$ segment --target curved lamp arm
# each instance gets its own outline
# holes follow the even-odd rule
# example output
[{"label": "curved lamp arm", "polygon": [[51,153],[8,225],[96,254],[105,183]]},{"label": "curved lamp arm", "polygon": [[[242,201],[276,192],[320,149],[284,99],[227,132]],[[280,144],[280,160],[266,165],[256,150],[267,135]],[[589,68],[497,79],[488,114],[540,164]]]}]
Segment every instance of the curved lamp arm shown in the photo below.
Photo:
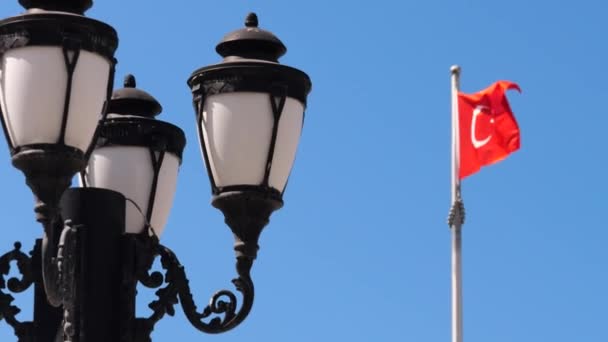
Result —
[{"label": "curved lamp arm", "polygon": [[[237,290],[242,294],[243,302],[237,312],[237,297],[233,292],[226,290],[218,291],[212,296],[208,305],[200,312],[193,298],[184,267],[179,261],[176,255],[168,248],[159,244],[155,236],[145,238],[145,249],[152,253],[151,257],[143,258],[146,266],[138,265],[137,279],[145,286],[151,288],[157,288],[166,282],[166,286],[156,291],[157,299],[148,305],[154,311],[150,317],[138,320],[138,336],[149,336],[155,325],[166,314],[173,316],[175,312],[174,305],[180,302],[184,313],[191,324],[201,332],[212,334],[221,333],[232,329],[241,323],[247,316],[252,308],[254,297],[254,286],[250,275],[250,271],[253,264],[253,258],[243,257],[238,257],[236,265],[238,276],[233,282]],[[162,267],[166,271],[164,276],[159,272],[148,273],[153,259],[159,255]],[[222,317],[214,317],[207,323],[202,321],[215,314],[224,316]]]},{"label": "curved lamp arm", "polygon": [[[166,286],[156,291],[157,299],[148,305],[154,312],[150,317],[136,320],[137,341],[150,341],[149,337],[155,325],[165,314],[174,315],[174,306],[179,301],[186,316],[192,325],[200,331],[212,334],[222,333],[239,325],[248,315],[252,308],[254,297],[254,287],[250,272],[258,250],[258,240],[263,229],[268,224],[271,213],[281,207],[283,203],[280,198],[267,193],[243,191],[217,195],[211,203],[223,212],[226,223],[234,233],[235,243],[234,247],[237,259],[236,266],[238,277],[232,281],[237,290],[242,294],[243,302],[238,310],[237,296],[232,292],[227,290],[218,291],[212,296],[208,305],[200,313],[194,302],[184,268],[180,263],[175,254],[167,247],[160,245],[152,229],[138,237],[135,245],[137,249],[136,276],[137,280],[149,288],[157,288],[162,286],[164,281]],[[162,268],[166,270],[164,276],[159,272],[148,273],[156,256],[160,256]],[[214,314],[224,316],[210,318]],[[211,318],[207,323],[202,320]]]}]

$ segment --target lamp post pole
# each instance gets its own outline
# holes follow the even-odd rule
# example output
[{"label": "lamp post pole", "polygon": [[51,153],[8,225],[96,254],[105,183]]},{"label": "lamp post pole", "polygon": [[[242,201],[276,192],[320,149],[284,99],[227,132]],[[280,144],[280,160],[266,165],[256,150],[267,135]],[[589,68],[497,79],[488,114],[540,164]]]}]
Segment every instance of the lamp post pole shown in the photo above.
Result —
[{"label": "lamp post pole", "polygon": [[123,305],[129,305],[136,299],[123,292],[123,274],[122,270],[124,254],[121,240],[124,233],[125,211],[125,200],[123,195],[110,189],[70,189],[65,192],[60,203],[62,217],[66,222],[63,233],[60,267],[62,293],[64,297],[63,312],[63,331],[64,341],[87,341],[91,342],[114,341],[123,341],[122,331],[128,329],[128,322],[123,321],[118,313],[123,312]]},{"label": "lamp post pole", "polygon": [[33,274],[34,290],[33,331],[34,335],[32,340],[37,341],[54,341],[58,334],[60,325],[63,317],[63,312],[61,308],[57,308],[52,306],[48,303],[42,282],[41,265],[41,248],[42,240],[37,238],[31,257]]},{"label": "lamp post pole", "polygon": [[[127,75],[123,87],[112,92],[118,40],[115,30],[107,24],[85,17],[84,12],[92,6],[92,0],[18,0],[27,10],[23,15],[0,20],[0,62],[3,66],[0,85],[0,120],[14,166],[22,171],[36,199],[35,210],[37,219],[43,226],[43,237],[37,241],[31,257],[22,252],[19,242],[12,251],[0,256],[0,320],[5,320],[14,330],[19,342],[149,342],[156,323],[166,315],[173,315],[178,302],[192,326],[203,333],[217,334],[233,329],[247,318],[253,305],[254,287],[250,272],[258,251],[258,240],[272,213],[283,206],[283,196],[294,160],[303,124],[307,96],[311,89],[311,81],[303,71],[278,63],[286,48],[274,34],[258,27],[258,17],[252,13],[245,19],[245,28],[228,33],[215,49],[224,59],[219,63],[197,69],[187,81],[192,92],[199,142],[211,186],[212,204],[224,214],[225,222],[234,234],[237,277],[233,281],[241,299],[232,291],[217,291],[206,306],[196,306],[185,271],[174,252],[159,242],[169,215],[186,140],[181,128],[155,118],[163,111],[160,103],[149,94],[137,88],[135,76]],[[11,293],[22,292],[34,285],[34,316],[31,322],[21,321]],[[157,298],[148,305],[153,312],[147,317],[137,317],[135,310],[137,284],[156,290]],[[5,279],[15,261],[21,277]],[[71,179],[78,174],[81,187],[70,188]],[[151,271],[155,259],[159,259],[163,271]],[[32,101],[28,92],[36,93],[36,101]]]}]

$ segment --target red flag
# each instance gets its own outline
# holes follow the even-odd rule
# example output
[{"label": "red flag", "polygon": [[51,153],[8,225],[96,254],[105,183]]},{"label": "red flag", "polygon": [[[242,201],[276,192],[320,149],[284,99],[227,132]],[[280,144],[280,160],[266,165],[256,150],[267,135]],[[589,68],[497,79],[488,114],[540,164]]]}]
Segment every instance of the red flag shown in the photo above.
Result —
[{"label": "red flag", "polygon": [[517,84],[507,81],[498,81],[480,92],[473,94],[458,93],[460,160],[459,179],[464,178],[478,171],[481,167],[495,163],[503,159],[511,153],[519,149],[520,145],[520,135],[519,128],[512,112],[505,94],[510,89],[521,91]]}]

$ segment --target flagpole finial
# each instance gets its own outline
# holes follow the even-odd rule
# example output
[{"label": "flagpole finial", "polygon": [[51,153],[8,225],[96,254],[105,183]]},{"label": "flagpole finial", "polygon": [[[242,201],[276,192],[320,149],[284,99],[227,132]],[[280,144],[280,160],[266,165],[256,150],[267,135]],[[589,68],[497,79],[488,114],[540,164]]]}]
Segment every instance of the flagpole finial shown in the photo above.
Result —
[{"label": "flagpole finial", "polygon": [[461,70],[460,66],[456,65],[452,65],[450,69],[451,73],[454,74],[459,74]]}]

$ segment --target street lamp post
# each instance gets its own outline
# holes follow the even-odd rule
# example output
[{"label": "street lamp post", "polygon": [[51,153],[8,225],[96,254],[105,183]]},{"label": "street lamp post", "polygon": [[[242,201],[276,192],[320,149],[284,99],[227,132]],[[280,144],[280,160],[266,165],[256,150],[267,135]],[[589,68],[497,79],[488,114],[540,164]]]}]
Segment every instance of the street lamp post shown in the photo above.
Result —
[{"label": "street lamp post", "polygon": [[[214,294],[208,305],[199,311],[192,296],[184,268],[171,250],[159,243],[171,207],[186,137],[180,128],[155,118],[163,110],[159,102],[136,86],[135,76],[127,75],[123,88],[112,92],[118,39],[113,27],[82,15],[92,4],[92,0],[20,0],[27,13],[0,21],[0,118],[14,166],[23,172],[36,200],[35,211],[45,230],[30,256],[22,252],[20,243],[16,243],[13,250],[0,257],[0,317],[13,327],[20,342],[79,341],[148,341],[155,324],[166,314],[173,314],[175,304],[179,302],[189,322],[201,332],[219,333],[232,329],[243,321],[251,310],[255,292],[250,271],[258,249],[258,239],[271,214],[283,205],[283,195],[295,156],[303,123],[307,95],[311,88],[310,78],[302,71],[277,63],[287,49],[275,35],[259,28],[256,14],[247,15],[245,28],[229,33],[215,48],[224,59],[221,63],[197,69],[187,81],[192,91],[199,142],[212,189],[212,204],[222,211],[235,239],[237,278],[233,281],[242,298],[239,306],[235,294],[225,289]],[[19,311],[6,289],[13,293],[22,292],[34,285],[34,321],[24,323],[17,318]],[[153,312],[149,317],[139,318],[134,314],[137,284],[157,289],[157,298],[149,305]],[[21,278],[5,279],[14,260]],[[160,258],[164,273],[150,271],[155,258]],[[74,175],[79,175],[81,187],[69,188]]]}]

